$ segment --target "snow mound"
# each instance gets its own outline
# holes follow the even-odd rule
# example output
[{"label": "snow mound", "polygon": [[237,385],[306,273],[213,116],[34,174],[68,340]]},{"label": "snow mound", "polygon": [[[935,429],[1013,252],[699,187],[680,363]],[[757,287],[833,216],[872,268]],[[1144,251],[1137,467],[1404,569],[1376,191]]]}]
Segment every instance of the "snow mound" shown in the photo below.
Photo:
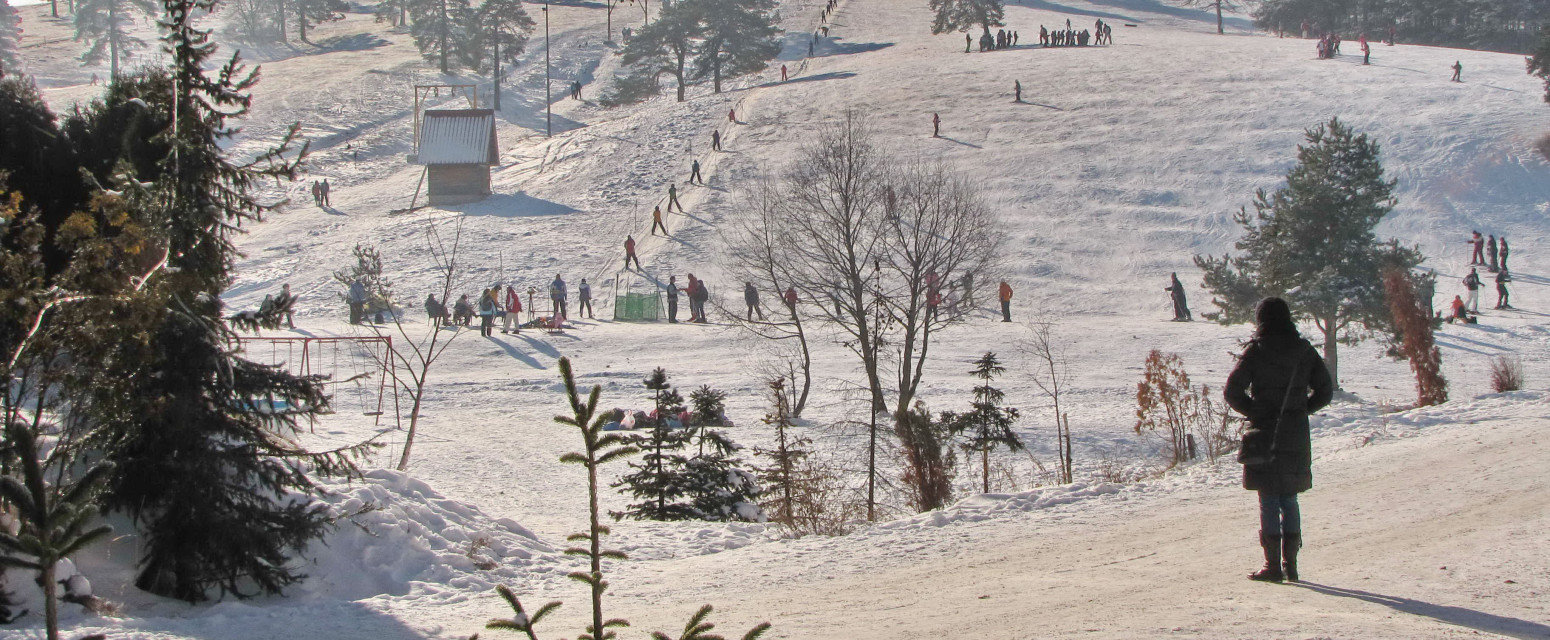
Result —
[{"label": "snow mound", "polygon": [[501,583],[530,582],[534,576],[560,576],[565,572],[556,566],[565,561],[559,551],[513,520],[488,516],[476,506],[444,497],[426,483],[394,470],[372,470],[356,482],[324,481],[321,499],[337,517],[338,529],[308,550],[308,579],[292,596],[352,600],[379,595],[399,596],[430,590],[484,590]]}]

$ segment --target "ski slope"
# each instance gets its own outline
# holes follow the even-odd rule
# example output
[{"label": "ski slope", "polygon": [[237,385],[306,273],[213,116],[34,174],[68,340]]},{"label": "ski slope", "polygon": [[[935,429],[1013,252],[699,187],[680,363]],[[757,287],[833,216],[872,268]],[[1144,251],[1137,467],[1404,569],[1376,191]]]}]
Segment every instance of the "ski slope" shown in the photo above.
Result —
[{"label": "ski slope", "polygon": [[[769,619],[780,638],[1131,637],[1550,637],[1545,430],[1550,262],[1545,260],[1550,164],[1533,149],[1550,117],[1519,56],[1403,45],[1375,46],[1372,66],[1351,55],[1317,61],[1311,41],[1254,34],[1239,17],[1218,37],[1213,15],[1152,0],[1020,0],[1007,6],[1008,27],[1035,43],[1039,25],[1112,23],[1114,46],[963,54],[960,34],[931,36],[924,1],[843,0],[813,58],[804,55],[822,2],[781,2],[787,49],[771,69],[716,96],[697,86],[684,104],[667,97],[610,110],[592,102],[615,67],[596,2],[552,5],[553,138],[545,138],[542,31],[509,81],[498,126],[502,158],[492,177],[496,194],[482,203],[408,211],[421,171],[411,164],[411,84],[472,79],[436,75],[403,35],[359,12],[315,30],[317,46],[244,50],[264,71],[240,154],[299,120],[313,144],[311,177],[333,184],[332,208],[316,208],[297,184],[287,211],[249,229],[228,304],[250,308],[287,281],[301,298],[297,330],[264,335],[353,335],[329,273],[348,266],[351,245],[375,244],[416,328],[419,300],[436,285],[424,230],[462,218],[466,292],[497,282],[540,289],[559,272],[573,288],[585,276],[603,301],[612,296],[625,234],[634,233],[651,278],[691,272],[710,280],[715,302],[737,299],[738,285],[721,277],[722,225],[740,213],[745,187],[793,161],[797,146],[848,108],[863,112],[896,155],[947,160],[975,180],[1006,220],[1006,278],[1016,290],[1010,325],[986,306],[970,324],[941,333],[920,394],[936,410],[967,404],[969,359],[993,348],[1011,365],[999,385],[1027,416],[1018,426],[1032,453],[998,458],[1014,480],[978,496],[964,468],[959,504],[931,515],[896,512],[845,537],[790,540],[762,523],[616,523],[612,543],[633,557],[612,569],[611,611],[646,629],[676,629],[701,602],[713,602],[727,631]],[[490,587],[505,582],[531,603],[566,600],[545,637],[579,628],[586,604],[562,539],[584,525],[585,473],[556,459],[580,442],[550,418],[563,409],[555,360],[570,356],[582,383],[602,385],[604,407],[642,407],[641,378],[662,365],[682,391],[708,384],[727,392],[732,436],[747,447],[764,443],[763,347],[729,326],[614,323],[579,319],[567,334],[461,335],[435,369],[408,474],[389,472],[403,438],[395,432],[370,476],[326,498],[349,517],[329,544],[309,553],[309,581],[289,597],[191,607],[140,594],[129,585],[135,540],[126,536],[78,560],[101,596],[124,604],[122,617],[105,619],[65,606],[71,637],[91,631],[138,638],[463,638],[505,609]],[[1470,229],[1512,238],[1515,312],[1488,312],[1479,326],[1445,326],[1438,336],[1453,403],[1386,415],[1415,396],[1407,365],[1383,358],[1380,344],[1342,349],[1341,384],[1352,395],[1315,421],[1316,488],[1305,497],[1307,587],[1258,586],[1241,578],[1259,564],[1252,496],[1236,487],[1236,465],[1198,465],[1153,478],[1152,442],[1132,432],[1134,388],[1148,349],[1179,352],[1195,382],[1219,387],[1248,328],[1168,322],[1167,274],[1178,271],[1197,316],[1210,308],[1190,256],[1228,252],[1239,233],[1231,214],[1280,182],[1306,129],[1335,116],[1378,140],[1400,204],[1378,232],[1420,246],[1440,275],[1438,308],[1460,292]],[[1075,368],[1068,407],[1077,451],[1077,485],[1036,487],[1035,461],[1054,460],[1049,412],[1016,346],[1034,317],[1054,319]],[[815,341],[815,397],[803,429],[854,472],[860,445],[854,363],[832,334]],[[66,40],[23,51],[57,108],[95,95]],[[1520,355],[1531,391],[1489,396],[1484,370],[1494,354]],[[689,214],[668,216],[669,238],[647,236],[651,210],[676,180]],[[29,37],[57,40],[69,32],[39,5],[22,9]],[[331,438],[365,435],[348,415],[318,425]],[[641,13],[629,5],[614,12],[614,28],[640,25]],[[1100,471],[1117,466],[1143,482],[1107,485]],[[570,79],[583,80],[585,102],[562,99]],[[682,186],[698,157],[708,186]],[[1447,82],[1454,60],[1463,63],[1465,83]],[[644,278],[621,278],[620,289],[646,290]],[[725,152],[709,151],[710,133],[720,128]],[[943,117],[942,138],[930,137],[931,114]],[[1012,80],[1022,82],[1025,104],[1011,102]],[[605,510],[626,503],[609,490]]]}]

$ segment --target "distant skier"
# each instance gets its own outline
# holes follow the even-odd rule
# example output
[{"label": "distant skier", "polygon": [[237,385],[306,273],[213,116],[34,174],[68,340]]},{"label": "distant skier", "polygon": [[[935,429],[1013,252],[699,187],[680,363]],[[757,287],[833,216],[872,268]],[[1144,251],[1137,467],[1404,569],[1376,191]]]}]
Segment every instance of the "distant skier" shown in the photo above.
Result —
[{"label": "distant skier", "polygon": [[1364,40],[1361,44],[1361,49],[1363,53],[1363,65],[1370,65],[1370,47],[1368,43]]},{"label": "distant skier", "polygon": [[1485,264],[1483,254],[1484,240],[1482,235],[1477,231],[1473,231],[1471,240],[1469,242],[1473,248],[1473,252],[1469,264],[1472,266]]},{"label": "distant skier", "polygon": [[551,298],[552,307],[554,310],[556,319],[569,316],[566,309],[567,295],[566,284],[562,279],[559,273],[550,284],[549,291]]},{"label": "distant skier", "polygon": [[508,285],[505,294],[505,314],[503,320],[503,334],[515,333],[520,334],[521,322],[519,316],[522,310],[521,297],[512,286]]},{"label": "distant skier", "polygon": [[582,278],[578,286],[578,319],[584,316],[595,320],[595,316],[593,313],[591,291],[590,287],[585,278]]},{"label": "distant skier", "polygon": [[933,130],[933,137],[939,137],[940,124],[941,120],[938,114],[934,113],[932,118]]},{"label": "distant skier", "polygon": [[642,269],[636,252],[636,243],[631,235],[627,235],[624,245],[626,255],[625,257],[624,268],[628,270],[631,261],[634,261],[637,269]]},{"label": "distant skier", "polygon": [[1500,268],[1504,270],[1508,269],[1507,265],[1509,253],[1509,248],[1506,236],[1502,236],[1499,240]]},{"label": "distant skier", "polygon": [[973,43],[973,39],[971,35],[966,32],[965,35],[966,42],[965,53],[970,53],[972,48]]},{"label": "distant skier", "polygon": [[676,286],[676,276],[670,276],[669,281],[666,287],[666,298],[669,323],[678,323],[676,318],[678,307],[678,301],[680,289]]},{"label": "distant skier", "polygon": [[721,142],[721,135],[718,130],[714,130],[712,136],[712,149],[715,151],[722,151]]},{"label": "distant skier", "polygon": [[1453,73],[1451,80],[1454,82],[1461,82],[1461,76],[1462,66],[1460,61],[1456,61],[1452,67]]},{"label": "distant skier", "polygon": [[759,294],[757,288],[750,282],[746,282],[744,292],[745,303],[747,306],[747,320],[751,322],[756,311],[761,320],[766,320],[759,303]]},{"label": "distant skier", "polygon": [[1014,80],[1014,102],[1021,103],[1021,89],[1020,80]]},{"label": "distant skier", "polygon": [[1179,322],[1192,320],[1191,314],[1188,308],[1184,288],[1177,276],[1176,272],[1171,274],[1171,284],[1165,290],[1170,292],[1174,308],[1175,316],[1174,321]]},{"label": "distant skier", "polygon": [[1472,313],[1478,313],[1478,289],[1482,286],[1482,282],[1475,268],[1472,267],[1469,274],[1463,279],[1463,283],[1467,290],[1466,295],[1466,301]]},{"label": "distant skier", "polygon": [[734,124],[738,123],[735,112],[735,107],[728,110],[728,119],[730,123]]},{"label": "distant skier", "polygon": [[782,63],[781,70],[781,81],[785,83],[788,79],[788,70],[786,65]]},{"label": "distant skier", "polygon": [[1513,281],[1507,269],[1503,268],[1497,274],[1495,281],[1498,298],[1495,309],[1513,309],[1509,303],[1509,292],[1506,284]]},{"label": "distant skier", "polygon": [[653,225],[651,229],[651,235],[656,235],[657,228],[661,228],[663,235],[669,235],[662,218],[661,206],[657,206],[653,212]]},{"label": "distant skier", "polygon": [[699,161],[696,159],[692,161],[691,168],[691,175],[689,181],[691,183],[698,183],[703,185],[704,183],[701,173],[700,165]]},{"label": "distant skier", "polygon": [[1487,270],[1493,273],[1499,271],[1498,262],[1498,245],[1495,235],[1489,235],[1486,245]]},{"label": "distant skier", "polygon": [[1013,292],[1011,287],[1004,279],[999,286],[999,296],[1003,317],[1003,322],[1011,322],[1010,313],[1010,303]]},{"label": "distant skier", "polygon": [[670,187],[668,191],[668,200],[667,207],[668,213],[672,212],[674,206],[677,206],[680,213],[684,213],[685,209],[678,200],[677,195],[676,184],[670,184]]}]

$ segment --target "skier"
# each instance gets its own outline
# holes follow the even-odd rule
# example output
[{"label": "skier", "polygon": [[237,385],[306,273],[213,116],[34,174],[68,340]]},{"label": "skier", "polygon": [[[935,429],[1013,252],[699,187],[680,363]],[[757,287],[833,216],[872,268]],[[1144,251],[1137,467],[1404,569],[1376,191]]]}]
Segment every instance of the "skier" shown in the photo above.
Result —
[{"label": "skier", "polygon": [[1021,89],[1020,80],[1014,80],[1014,102],[1021,103]]},{"label": "skier", "polygon": [[677,195],[676,184],[670,184],[670,187],[668,191],[668,201],[667,205],[668,209],[668,214],[672,212],[674,206],[677,206],[680,213],[684,213],[685,209],[677,199]]},{"label": "skier", "polygon": [[782,63],[781,70],[781,81],[786,82],[788,78],[788,70],[786,65]]},{"label": "skier", "polygon": [[631,235],[628,235],[624,243],[624,247],[626,254],[624,268],[628,269],[631,261],[633,260],[637,269],[642,269],[637,255],[635,251],[636,244]]},{"label": "skier", "polygon": [[661,206],[656,206],[653,212],[653,225],[651,229],[651,235],[656,235],[656,230],[661,227],[663,235],[670,235],[666,229],[662,219]]},{"label": "skier", "polygon": [[497,304],[495,299],[496,295],[494,289],[485,289],[481,294],[478,304],[478,314],[481,320],[480,332],[482,337],[490,337],[493,333],[493,322]]},{"label": "skier", "polygon": [[1361,49],[1363,53],[1363,65],[1370,65],[1370,48],[1368,43],[1364,39],[1361,45]]},{"label": "skier", "polygon": [[966,40],[966,44],[965,53],[970,53],[972,48],[973,40],[971,35],[966,32],[965,35]]},{"label": "skier", "polygon": [[368,297],[365,286],[362,281],[356,280],[351,283],[348,292],[347,301],[349,304],[349,323],[356,326],[362,322]]},{"label": "skier", "polygon": [[932,118],[933,130],[933,137],[939,137],[939,131],[941,119],[940,120],[939,114],[934,113]]},{"label": "skier", "polygon": [[690,307],[690,317],[688,322],[695,323],[699,320],[697,300],[699,284],[693,273],[687,273],[688,285],[682,290],[688,299]]},{"label": "skier", "polygon": [[1452,67],[1453,73],[1451,80],[1454,82],[1461,82],[1461,76],[1462,66],[1460,61],[1456,61]]},{"label": "skier", "polygon": [[695,280],[696,292],[691,297],[691,301],[697,312],[698,318],[697,322],[702,324],[708,322],[705,306],[708,301],[709,296],[708,287],[704,279]]},{"label": "skier", "polygon": [[737,124],[738,123],[735,112],[735,106],[729,110],[728,117],[729,122],[733,124]]},{"label": "skier", "polygon": [[1486,245],[1487,268],[1490,272],[1494,273],[1498,271],[1498,247],[1495,235],[1489,235]]},{"label": "skier", "polygon": [[1473,246],[1473,253],[1468,265],[1483,265],[1485,262],[1482,254],[1484,243],[1482,235],[1477,231],[1473,231],[1472,239],[1468,242]]},{"label": "skier", "polygon": [[744,296],[747,307],[747,320],[751,322],[754,314],[756,310],[761,320],[766,320],[759,303],[759,295],[758,291],[751,282],[745,282]]},{"label": "skier", "polygon": [[798,297],[797,293],[793,287],[788,287],[783,298],[786,305],[793,315],[794,317],[796,312],[795,309],[798,301]]},{"label": "skier", "polygon": [[712,149],[715,151],[721,151],[721,136],[718,130],[714,130],[712,136]]},{"label": "skier", "polygon": [[1335,387],[1320,354],[1298,332],[1287,303],[1279,298],[1265,298],[1255,311],[1256,331],[1227,380],[1223,397],[1231,408],[1249,418],[1249,428],[1243,433],[1239,460],[1244,466],[1244,488],[1258,492],[1260,508],[1260,542],[1266,562],[1261,570],[1248,576],[1251,580],[1271,582],[1298,581],[1297,555],[1303,541],[1297,494],[1312,488],[1311,451],[1308,416],[1330,404]]},{"label": "skier", "polygon": [[560,318],[567,317],[566,307],[567,297],[566,284],[562,279],[559,273],[551,283],[549,289],[551,299],[552,307],[556,321]]},{"label": "skier", "polygon": [[505,294],[505,314],[503,318],[503,334],[508,334],[512,333],[515,326],[515,333],[520,334],[520,328],[521,324],[519,316],[522,310],[521,298],[512,286],[508,285]]},{"label": "skier", "polygon": [[692,161],[691,168],[691,175],[688,181],[692,184],[697,182],[702,185],[704,184],[700,169],[700,164],[697,159]]},{"label": "skier", "polygon": [[1470,315],[1466,304],[1460,297],[1456,295],[1450,306],[1451,312],[1447,320],[1450,324],[1456,321],[1465,324],[1476,324],[1479,319]]},{"label": "skier", "polygon": [[1509,293],[1506,284],[1513,281],[1507,269],[1501,269],[1497,274],[1495,280],[1498,297],[1495,309],[1511,309],[1509,302]]},{"label": "skier", "polygon": [[670,276],[669,282],[666,287],[666,298],[669,323],[678,323],[676,318],[678,305],[679,289],[676,284],[676,276]]},{"label": "skier", "polygon": [[1478,313],[1478,290],[1482,284],[1481,280],[1475,268],[1472,267],[1469,274],[1463,279],[1463,283],[1467,290],[1466,295],[1467,297],[1466,301],[1472,313]]},{"label": "skier", "polygon": [[590,319],[595,319],[591,302],[591,292],[590,287],[585,278],[582,278],[578,286],[578,300],[579,304],[578,313],[578,318],[585,316]]},{"label": "skier", "polygon": [[1504,236],[1499,239],[1500,268],[1506,271],[1509,252],[1509,247],[1507,242],[1507,238]]},{"label": "skier", "polygon": [[1008,283],[1003,280],[999,286],[999,296],[1003,317],[1003,322],[1011,322],[1010,313],[1010,303],[1012,296],[1012,289]]},{"label": "skier", "polygon": [[1164,290],[1171,292],[1175,315],[1174,321],[1191,321],[1192,317],[1187,305],[1186,297],[1183,285],[1179,280],[1175,272],[1171,276],[1171,285]]},{"label": "skier", "polygon": [[973,277],[972,272],[966,272],[960,281],[960,285],[963,290],[961,300],[961,304],[971,309],[974,307],[974,296]]}]

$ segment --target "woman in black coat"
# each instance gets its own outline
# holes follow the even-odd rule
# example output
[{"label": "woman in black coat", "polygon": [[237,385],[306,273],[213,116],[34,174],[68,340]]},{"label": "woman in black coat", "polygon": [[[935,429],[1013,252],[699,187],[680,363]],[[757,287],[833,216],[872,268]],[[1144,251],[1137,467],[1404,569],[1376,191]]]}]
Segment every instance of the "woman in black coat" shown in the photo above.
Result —
[{"label": "woman in black coat", "polygon": [[1297,581],[1297,552],[1301,545],[1301,530],[1297,494],[1312,488],[1311,451],[1308,415],[1325,407],[1332,399],[1333,383],[1324,362],[1312,345],[1300,336],[1286,301],[1275,297],[1263,299],[1256,311],[1256,331],[1227,381],[1224,392],[1226,403],[1249,419],[1238,461],[1244,464],[1244,488],[1258,492],[1261,521],[1260,539],[1266,560],[1265,568],[1249,576],[1254,580],[1280,582],[1284,579]]}]

